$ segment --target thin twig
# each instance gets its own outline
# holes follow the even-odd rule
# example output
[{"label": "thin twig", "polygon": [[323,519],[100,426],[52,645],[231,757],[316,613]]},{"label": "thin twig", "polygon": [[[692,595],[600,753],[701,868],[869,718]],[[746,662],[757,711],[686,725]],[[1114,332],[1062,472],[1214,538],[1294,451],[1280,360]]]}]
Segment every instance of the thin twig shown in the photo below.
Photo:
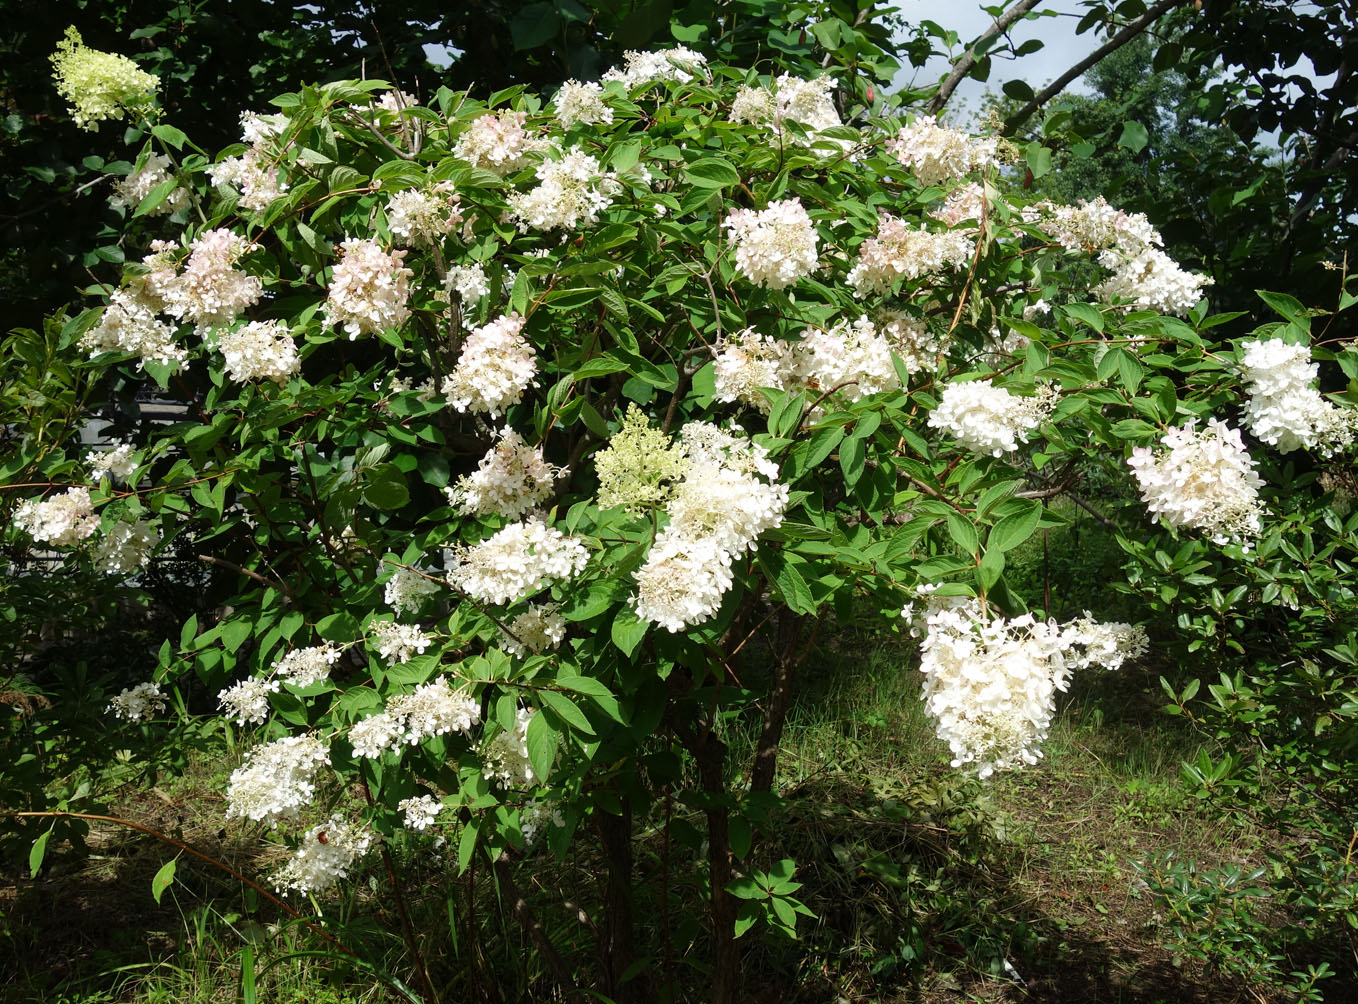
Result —
[{"label": "thin twig", "polygon": [[1015,22],[1043,0],[1021,0],[998,16],[984,34],[980,36],[957,62],[926,108],[930,114],[936,114],[946,103],[956,88],[984,54],[981,50],[984,44],[1004,33]]}]

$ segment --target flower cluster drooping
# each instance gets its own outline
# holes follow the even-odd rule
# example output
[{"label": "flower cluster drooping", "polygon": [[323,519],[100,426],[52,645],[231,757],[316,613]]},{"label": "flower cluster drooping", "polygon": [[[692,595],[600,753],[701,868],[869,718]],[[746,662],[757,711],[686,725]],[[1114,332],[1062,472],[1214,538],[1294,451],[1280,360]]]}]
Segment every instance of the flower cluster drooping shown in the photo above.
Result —
[{"label": "flower cluster drooping", "polygon": [[515,430],[507,428],[501,434],[499,442],[483,456],[476,471],[461,478],[455,485],[444,489],[450,504],[466,515],[482,515],[499,514],[511,519],[520,517],[550,496],[555,479],[566,473],[563,469],[545,462],[541,447],[529,447]]},{"label": "flower cluster drooping", "polygon": [[646,52],[631,50],[624,52],[624,65],[608,70],[602,77],[603,82],[619,81],[629,90],[657,81],[673,81],[684,83],[706,73],[706,56],[682,45],[671,49]]},{"label": "flower cluster drooping", "polygon": [[921,185],[928,187],[958,178],[995,163],[998,143],[994,138],[977,140],[962,131],[939,126],[935,116],[924,116],[899,130],[897,136],[886,143],[886,149],[904,164],[912,168]]},{"label": "flower cluster drooping", "polygon": [[496,319],[470,333],[453,370],[444,380],[440,390],[449,405],[458,411],[486,412],[494,419],[520,400],[525,389],[536,385],[537,359],[532,346],[521,333],[525,320],[521,315],[511,314]]},{"label": "flower cluster drooping", "polygon": [[927,421],[929,426],[948,431],[963,445],[976,452],[997,457],[1017,449],[1020,442],[1050,414],[1055,404],[1056,391],[1048,387],[1032,398],[1020,397],[987,381],[951,382],[944,388],[938,407],[931,412]]},{"label": "flower cluster drooping", "polygon": [[136,571],[147,566],[154,550],[161,540],[159,532],[142,519],[126,518],[115,523],[95,545],[92,552],[92,559],[96,568],[106,575],[122,575]]},{"label": "flower cluster drooping", "polygon": [[73,547],[92,535],[98,527],[99,521],[93,510],[88,488],[72,486],[63,493],[40,500],[30,500],[21,505],[15,516],[16,524],[39,543],[50,543],[58,546]]},{"label": "flower cluster drooping", "polygon": [[187,350],[174,342],[174,327],[155,316],[162,305],[160,299],[152,294],[144,281],[135,281],[127,287],[114,292],[98,323],[82,336],[79,344],[92,358],[104,352],[128,353],[137,356],[140,366],[148,361],[169,365],[187,358]]},{"label": "flower cluster drooping", "polygon": [[291,376],[300,372],[300,360],[295,343],[283,321],[252,321],[240,328],[219,334],[216,347],[222,354],[227,375],[232,381],[243,382],[269,380],[283,386]]},{"label": "flower cluster drooping", "polygon": [[544,160],[536,169],[539,185],[525,193],[511,193],[508,197],[511,214],[522,231],[573,230],[583,225],[595,225],[599,216],[622,190],[621,184],[611,172],[604,172],[597,158],[579,149],[570,149],[558,160]]},{"label": "flower cluster drooping", "polygon": [[1099,258],[1100,263],[1115,273],[1092,290],[1106,302],[1111,303],[1115,300],[1128,300],[1133,307],[1171,314],[1185,314],[1201,299],[1203,287],[1214,282],[1209,276],[1187,272],[1159,248],[1149,247],[1128,258],[1116,250],[1104,251]]},{"label": "flower cluster drooping", "polygon": [[368,849],[373,839],[372,833],[364,827],[349,822],[337,813],[324,823],[310,829],[303,836],[296,854],[274,877],[275,888],[281,891],[292,890],[306,894],[321,892],[338,881],[347,877],[354,864]]},{"label": "flower cluster drooping", "polygon": [[74,122],[83,129],[94,130],[101,121],[122,119],[125,110],[152,102],[159,85],[159,78],[142,70],[131,59],[117,54],[103,52],[86,47],[79,32],[71,25],[51,57],[58,92],[69,103]]},{"label": "flower cluster drooping", "polygon": [[439,678],[419,686],[413,693],[392,698],[382,712],[364,719],[351,727],[348,737],[356,757],[377,758],[389,751],[399,752],[405,745],[415,745],[430,737],[455,732],[468,733],[481,719],[479,704],[462,689],[453,689],[447,678]]},{"label": "flower cluster drooping", "polygon": [[899,279],[911,280],[949,268],[965,264],[975,251],[975,238],[964,231],[952,230],[939,233],[911,228],[905,221],[889,214],[882,214],[875,236],[864,241],[859,249],[859,259],[846,277],[858,296],[887,293]]},{"label": "flower cluster drooping", "polygon": [[509,525],[489,538],[473,546],[446,552],[449,562],[449,582],[475,599],[494,604],[512,603],[538,592],[554,579],[567,579],[583,570],[589,558],[584,545],[544,522],[538,515]]},{"label": "flower cluster drooping", "polygon": [[636,614],[641,620],[660,624],[672,633],[707,620],[715,615],[734,580],[734,561],[753,547],[760,534],[781,524],[788,499],[789,487],[774,481],[779,472],[762,448],[704,422],[686,424],[680,438],[688,464],[682,480],[673,489],[667,509],[670,521],[654,540],[643,566],[637,572]]},{"label": "flower cluster drooping", "polygon": [[347,239],[340,245],[341,257],[334,267],[328,293],[326,323],[332,326],[343,326],[351,340],[363,335],[399,327],[411,315],[407,305],[410,293],[409,280],[414,272],[403,264],[406,250],[386,252],[373,240]]},{"label": "flower cluster drooping", "polygon": [[242,817],[276,827],[280,821],[296,817],[301,809],[311,801],[316,789],[316,775],[321,767],[330,763],[327,745],[319,738],[312,736],[290,736],[251,749],[243,763],[231,774],[227,794],[227,818]]},{"label": "flower cluster drooping", "polygon": [[1127,624],[1099,624],[1086,616],[1066,625],[1038,621],[1029,614],[1009,620],[988,616],[979,603],[966,597],[930,598],[923,611],[912,604],[903,613],[913,621],[913,632],[921,635],[921,670],[924,675],[923,699],[927,710],[935,720],[937,735],[951,747],[954,768],[970,764],[983,779],[995,772],[1037,763],[1055,711],[1055,694],[1068,688],[1072,671],[1098,664],[1112,670],[1145,653],[1148,643],[1143,629]]},{"label": "flower cluster drooping", "polygon": [[1262,484],[1237,430],[1214,418],[1203,429],[1196,428],[1196,420],[1190,420],[1185,426],[1168,430],[1156,452],[1147,447],[1135,447],[1128,461],[1138,482],[1143,500],[1152,514],[1161,515],[1171,527],[1186,526],[1206,531],[1216,543],[1238,542],[1246,546],[1260,532],[1262,508],[1258,491]]},{"label": "flower cluster drooping", "polygon": [[731,210],[724,224],[736,246],[735,261],[737,270],[752,282],[773,289],[782,289],[815,271],[817,260],[818,234],[809,216],[799,200],[795,198],[772,202],[766,210],[758,211],[743,208]]},{"label": "flower cluster drooping", "polygon": [[126,689],[111,699],[107,709],[118,718],[134,721],[145,720],[166,710],[166,701],[158,683],[145,682]]},{"label": "flower cluster drooping", "polygon": [[515,728],[511,730],[502,730],[482,746],[483,772],[486,778],[508,788],[526,787],[540,780],[536,776],[528,753],[527,738],[528,728],[535,714],[531,709],[519,708],[516,712]]},{"label": "flower cluster drooping", "polygon": [[1352,444],[1358,431],[1358,413],[1337,407],[1313,387],[1319,373],[1308,346],[1289,343],[1280,338],[1243,342],[1241,361],[1250,398],[1245,409],[1245,423],[1256,437],[1285,453],[1301,449],[1317,449],[1327,457]]}]

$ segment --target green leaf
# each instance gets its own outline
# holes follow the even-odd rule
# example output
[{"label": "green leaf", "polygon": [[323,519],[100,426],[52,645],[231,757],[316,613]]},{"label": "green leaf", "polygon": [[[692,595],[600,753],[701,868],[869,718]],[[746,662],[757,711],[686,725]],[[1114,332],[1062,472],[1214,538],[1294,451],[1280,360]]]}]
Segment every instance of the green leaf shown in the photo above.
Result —
[{"label": "green leaf", "polygon": [[364,500],[374,508],[382,510],[394,510],[402,508],[409,502],[410,498],[404,474],[394,463],[387,462],[369,472],[363,494]]},{"label": "green leaf", "polygon": [[1123,130],[1116,144],[1135,153],[1139,153],[1148,145],[1149,137],[1146,127],[1137,121],[1125,121],[1123,125]]},{"label": "green leaf", "polygon": [[649,626],[648,622],[641,621],[631,610],[622,613],[613,619],[610,629],[611,638],[615,645],[627,656],[631,657],[647,632]]},{"label": "green leaf", "polygon": [[1005,95],[1019,101],[1030,101],[1035,96],[1031,86],[1021,79],[1015,79],[1005,82],[1001,89]]},{"label": "green leaf", "polygon": [[1104,331],[1106,322],[1103,313],[1097,308],[1088,304],[1066,304],[1063,308],[1067,315],[1090,326],[1100,333]]},{"label": "green leaf", "polygon": [[31,848],[29,858],[30,878],[36,878],[44,860],[46,848],[52,831],[49,829],[37,838]]},{"label": "green leaf", "polygon": [[1003,573],[1005,565],[1004,550],[987,548],[978,566],[977,573],[978,583],[984,591],[988,592],[992,589]]},{"label": "green leaf", "polygon": [[839,454],[840,464],[845,480],[845,487],[851,489],[857,484],[865,469],[866,459],[865,443],[862,439],[852,438],[841,442]]},{"label": "green leaf", "polygon": [[959,513],[951,511],[947,515],[947,522],[949,533],[954,542],[967,554],[972,555],[976,553],[979,541],[975,526],[965,517]]},{"label": "green leaf", "polygon": [[183,146],[188,140],[187,135],[177,127],[167,124],[158,124],[151,129],[152,135],[178,150],[182,150]]},{"label": "green leaf", "polygon": [[554,713],[572,727],[591,736],[595,734],[595,730],[586,717],[571,700],[559,692],[547,690],[540,690],[537,694],[544,706]]},{"label": "green leaf", "polygon": [[1273,292],[1262,290],[1256,290],[1257,295],[1271,308],[1279,315],[1305,329],[1309,330],[1309,319],[1305,307],[1295,298],[1287,294]]},{"label": "green leaf", "polygon": [[714,158],[706,158],[694,162],[685,166],[685,174],[689,183],[697,187],[719,189],[734,186],[740,184],[740,175],[733,166],[726,161]]},{"label": "green leaf", "polygon": [[152,212],[158,208],[178,185],[178,180],[172,177],[153,188],[139,203],[133,214],[134,218],[142,216]]},{"label": "green leaf", "polygon": [[560,15],[551,3],[539,2],[526,5],[520,9],[510,22],[510,34],[516,51],[523,51],[536,48],[553,39],[562,27]]},{"label": "green leaf", "polygon": [[[1034,178],[1040,178],[1051,171],[1052,163],[1052,152],[1049,148],[1043,147],[1038,141],[1032,141],[1027,147],[1025,159]],[[1010,81],[1014,83],[1018,81]]]},{"label": "green leaf", "polygon": [[170,886],[174,879],[178,859],[170,859],[160,868],[152,879],[151,890],[155,902],[159,904],[165,890]]},{"label": "green leaf", "polygon": [[994,524],[987,539],[987,553],[1007,551],[1026,541],[1035,531],[1041,518],[1042,510],[1041,504],[1027,499],[1028,505],[1024,511],[1008,514]]},{"label": "green leaf", "polygon": [[558,744],[558,734],[552,727],[545,715],[538,713],[530,718],[526,733],[526,743],[533,772],[538,782],[545,783],[550,776]]},{"label": "green leaf", "polygon": [[322,640],[340,643],[346,643],[357,639],[361,633],[359,622],[354,615],[346,611],[342,611],[322,618],[316,623],[316,632]]}]

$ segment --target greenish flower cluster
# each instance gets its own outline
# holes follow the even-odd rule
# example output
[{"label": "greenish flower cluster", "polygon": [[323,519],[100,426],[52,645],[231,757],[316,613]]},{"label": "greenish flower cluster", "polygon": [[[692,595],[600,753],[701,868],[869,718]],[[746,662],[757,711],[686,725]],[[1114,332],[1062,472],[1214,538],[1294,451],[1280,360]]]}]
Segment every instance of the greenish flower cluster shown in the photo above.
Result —
[{"label": "greenish flower cluster", "polygon": [[159,85],[159,77],[141,70],[131,59],[117,54],[103,52],[86,47],[79,32],[73,26],[68,29],[51,58],[58,92],[70,105],[73,118],[81,128],[93,131],[99,122],[110,119],[122,119],[126,108],[152,102]]}]

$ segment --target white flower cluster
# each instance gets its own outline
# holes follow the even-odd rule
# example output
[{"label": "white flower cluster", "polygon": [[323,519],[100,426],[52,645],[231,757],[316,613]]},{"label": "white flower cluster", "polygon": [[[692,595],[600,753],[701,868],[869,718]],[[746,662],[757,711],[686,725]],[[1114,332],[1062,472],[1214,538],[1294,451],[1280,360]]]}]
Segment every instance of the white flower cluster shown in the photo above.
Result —
[{"label": "white flower cluster", "polygon": [[559,644],[565,637],[566,623],[556,603],[533,604],[524,612],[519,614],[507,625],[508,633],[504,634],[501,644],[506,651],[515,656],[524,657],[531,653],[536,654]]},{"label": "white flower cluster", "polygon": [[425,597],[437,593],[440,588],[439,583],[410,568],[398,567],[386,584],[384,594],[384,602],[391,607],[398,617],[404,612],[416,613],[423,603]]},{"label": "white flower cluster", "polygon": [[660,624],[672,633],[712,618],[733,581],[733,561],[755,546],[758,535],[781,524],[790,493],[787,485],[758,480],[756,473],[772,481],[779,473],[764,449],[706,423],[688,423],[680,435],[689,466],[667,505],[669,523],[655,538],[643,567],[636,572],[638,590],[634,604],[639,619]]},{"label": "white flower cluster", "polygon": [[941,739],[949,744],[954,766],[973,765],[981,779],[996,771],[1037,763],[1055,711],[1055,694],[1068,688],[1072,670],[1099,664],[1112,670],[1147,651],[1145,631],[1126,624],[1099,625],[1087,616],[1067,625],[1036,621],[1030,614],[1009,620],[988,617],[976,601],[963,598],[931,599],[923,612],[907,606],[905,614],[923,634],[920,669],[925,676],[923,698]]},{"label": "white flower cluster", "polygon": [[1203,287],[1215,281],[1206,275],[1187,272],[1160,249],[1149,246],[1130,258],[1114,248],[1100,254],[1099,262],[1115,273],[1091,290],[1109,304],[1118,298],[1131,301],[1128,306],[1170,314],[1185,314],[1201,299]]},{"label": "white flower cluster", "polygon": [[770,403],[760,391],[765,388],[787,390],[796,344],[758,333],[754,328],[746,328],[740,332],[724,335],[717,345],[717,352],[714,362],[715,398],[726,403],[738,401],[748,404],[765,413],[771,408]]},{"label": "white flower cluster", "polygon": [[773,289],[782,289],[815,271],[817,261],[818,234],[809,216],[799,200],[794,198],[772,202],[767,209],[759,212],[744,208],[731,210],[724,224],[736,246],[736,269],[751,282]]},{"label": "white flower cluster", "polygon": [[178,272],[166,246],[144,260],[152,270],[147,277],[148,286],[162,299],[164,313],[195,325],[201,330],[232,323],[246,307],[258,302],[263,287],[260,279],[233,266],[254,247],[249,241],[224,227],[201,233],[189,246],[190,254],[182,272]]},{"label": "white flower cluster", "polygon": [[275,888],[281,891],[293,890],[306,894],[321,892],[340,880],[346,878],[353,865],[370,847],[373,837],[366,828],[348,822],[341,815],[334,815],[327,821],[305,832],[295,856],[279,871],[274,880]]},{"label": "white flower cluster", "polygon": [[269,694],[279,692],[280,685],[278,681],[270,679],[248,678],[219,692],[218,701],[224,711],[241,726],[251,723],[264,723],[271,711]]},{"label": "white flower cluster", "polygon": [[454,732],[468,733],[480,720],[479,704],[461,689],[453,690],[445,677],[418,686],[413,693],[392,698],[383,711],[354,724],[347,735],[356,757],[378,758],[388,751],[400,752],[405,744],[414,745],[429,737]]},{"label": "white flower cluster", "polygon": [[528,165],[530,152],[542,150],[548,145],[546,141],[529,135],[524,127],[528,113],[521,111],[505,111],[498,113],[487,113],[476,118],[465,132],[460,135],[453,149],[453,155],[478,168],[484,169],[503,177]]},{"label": "white flower cluster", "polygon": [[506,427],[501,434],[499,442],[483,456],[476,471],[459,479],[456,484],[444,489],[450,504],[464,515],[483,515],[498,514],[513,519],[521,516],[551,495],[555,479],[565,473],[564,469],[545,462],[541,447],[529,447],[515,430]]},{"label": "white flower cluster", "polygon": [[238,203],[244,209],[261,212],[287,192],[286,173],[279,164],[281,157],[270,150],[270,142],[285,130],[288,120],[284,115],[260,115],[247,111],[241,113],[242,141],[249,146],[241,155],[226,158],[206,170],[214,185],[232,188],[239,192]]},{"label": "white flower cluster", "polygon": [[602,85],[594,82],[581,83],[571,78],[562,84],[553,100],[557,118],[563,129],[569,129],[578,124],[588,125],[611,124],[614,119],[613,109],[605,102]]},{"label": "white flower cluster", "polygon": [[342,654],[340,649],[328,643],[323,645],[294,649],[272,664],[271,671],[279,676],[284,683],[297,688],[304,688],[328,678],[332,668]]},{"label": "white flower cluster", "polygon": [[484,268],[479,262],[464,266],[453,266],[448,269],[445,286],[448,291],[457,293],[466,307],[472,307],[489,293],[489,282]]},{"label": "white flower cluster", "polygon": [[463,213],[459,206],[460,196],[452,192],[452,183],[442,182],[435,185],[433,192],[411,189],[394,192],[389,196],[385,211],[389,229],[402,247],[420,247],[434,244],[462,223]]},{"label": "white flower cluster", "polygon": [[879,220],[876,234],[861,243],[858,261],[846,277],[858,297],[871,293],[887,293],[896,281],[902,278],[910,280],[948,268],[965,264],[975,251],[975,238],[964,231],[952,230],[939,233],[913,229],[904,220],[885,213]]},{"label": "white flower cluster", "polygon": [[1048,388],[1031,398],[1020,397],[985,380],[950,382],[944,389],[937,408],[932,411],[927,420],[929,426],[951,432],[958,442],[975,452],[997,457],[1017,449],[1020,440],[1025,440],[1029,431],[1038,427],[1052,411],[1056,402],[1055,388]]},{"label": "white flower cluster", "polygon": [[404,815],[406,828],[423,831],[435,823],[442,808],[442,803],[431,795],[425,794],[404,799],[398,803],[398,808]]},{"label": "white flower cluster", "polygon": [[330,765],[327,745],[315,736],[291,736],[254,748],[246,755],[245,762],[231,774],[227,794],[227,819],[238,816],[276,827],[281,820],[296,817],[301,809],[311,801],[316,789],[316,775],[322,765]]},{"label": "white flower cluster", "polygon": [[[144,198],[154,190],[174,177],[171,172],[172,163],[166,155],[151,154],[143,165],[115,183],[110,203],[113,208],[125,211],[135,210]],[[190,192],[180,184],[171,189],[169,193],[148,215],[155,216],[170,214],[189,206]]]},{"label": "white flower cluster", "polygon": [[91,478],[98,481],[107,476],[126,483],[137,467],[133,445],[129,443],[118,443],[109,450],[92,452],[87,459],[89,466]]},{"label": "white flower cluster", "polygon": [[432,638],[417,627],[384,621],[375,621],[369,626],[377,643],[380,657],[392,665],[405,663],[418,654],[423,654],[432,642]]},{"label": "white flower cluster", "polygon": [[300,372],[300,361],[295,343],[284,322],[276,320],[249,322],[241,328],[220,334],[217,340],[217,349],[222,353],[228,378],[238,382],[266,379],[283,386],[291,375]]},{"label": "white flower cluster", "polygon": [[73,487],[60,494],[40,500],[29,500],[21,505],[15,515],[16,524],[33,538],[35,542],[71,547],[94,534],[100,522],[94,514],[88,488]]},{"label": "white flower cluster", "polygon": [[123,118],[125,108],[150,103],[159,85],[159,78],[140,69],[137,64],[127,57],[86,47],[77,28],[70,26],[51,57],[58,93],[69,103],[72,117],[79,128],[93,131],[99,122],[109,119],[117,120]]},{"label": "white flower cluster", "polygon": [[568,537],[536,516],[508,525],[489,538],[473,546],[445,552],[449,562],[449,582],[476,600],[492,604],[512,603],[538,592],[552,579],[567,579],[583,570],[589,559],[584,545],[574,538]]},{"label": "white flower cluster", "polygon": [[972,182],[954,189],[948,194],[941,207],[930,212],[931,216],[949,227],[955,227],[965,220],[974,220],[979,222],[985,214],[986,208],[985,192],[982,185]]},{"label": "white flower cluster", "polygon": [[473,329],[466,340],[453,371],[445,378],[440,389],[448,404],[458,411],[487,412],[493,419],[521,399],[524,389],[536,385],[537,359],[532,346],[521,334],[526,319],[516,313],[498,318],[479,328]]},{"label": "white flower cluster", "polygon": [[564,154],[560,160],[544,160],[535,171],[540,184],[526,193],[513,192],[508,195],[511,216],[515,219],[521,231],[562,229],[572,230],[582,225],[595,225],[600,215],[623,189],[613,172],[603,172],[596,157],[574,148]]},{"label": "white flower cluster", "polygon": [[1191,420],[1183,427],[1171,428],[1162,439],[1159,453],[1147,447],[1134,447],[1128,462],[1139,484],[1142,498],[1151,513],[1161,515],[1171,527],[1187,526],[1206,531],[1216,543],[1239,542],[1246,546],[1260,532],[1262,508],[1258,491],[1263,483],[1255,471],[1238,431],[1213,418],[1202,431],[1196,428],[1196,420]]},{"label": "white flower cluster", "polygon": [[682,45],[671,49],[646,52],[631,50],[624,52],[624,66],[608,70],[601,78],[604,82],[619,81],[629,90],[655,81],[673,81],[684,83],[706,73],[706,56]]},{"label": "white flower cluster", "polygon": [[333,268],[327,301],[326,324],[330,326],[343,325],[351,341],[361,335],[399,327],[408,318],[409,280],[414,272],[403,264],[406,251],[385,252],[375,241],[350,238],[342,242],[340,259]]},{"label": "white flower cluster", "polygon": [[127,287],[114,292],[98,324],[83,333],[79,344],[92,358],[104,352],[125,352],[139,357],[139,366],[147,360],[167,365],[187,359],[187,352],[174,342],[174,328],[156,316],[161,306],[161,300],[152,293],[139,277]]},{"label": "white flower cluster", "polygon": [[[729,117],[733,122],[754,124],[771,123],[780,140],[790,139],[798,145],[807,146],[816,140],[818,133],[843,124],[832,99],[835,83],[833,77],[823,76],[808,81],[784,73],[777,78],[772,89],[761,87],[741,87],[733,103]],[[783,124],[789,121],[797,123],[806,133],[805,137],[790,133]]]},{"label": "white flower cluster", "polygon": [[937,365],[943,339],[937,334],[931,331],[926,323],[898,311],[887,310],[880,313],[877,318],[877,326],[900,359],[905,370],[910,375],[920,372],[931,372]]},{"label": "white flower cluster", "polygon": [[997,142],[994,138],[975,140],[964,132],[939,126],[935,116],[924,116],[899,130],[895,138],[887,141],[886,149],[905,165],[913,169],[921,185],[927,187],[958,178],[996,162]]},{"label": "white flower cluster", "polygon": [[1132,257],[1147,247],[1163,245],[1162,237],[1144,214],[1126,212],[1110,205],[1102,195],[1093,200],[1083,201],[1077,206],[1041,202],[1027,208],[1023,215],[1025,219],[1038,225],[1064,247],[1073,251],[1092,251],[1115,248]]},{"label": "white flower cluster", "polygon": [[124,518],[113,525],[93,548],[92,559],[96,569],[107,575],[122,575],[146,567],[155,548],[161,540],[160,532],[141,519]]},{"label": "white flower cluster", "polygon": [[483,773],[486,778],[507,788],[528,787],[540,779],[536,778],[528,753],[527,742],[527,729],[535,713],[529,709],[519,708],[516,712],[516,725],[512,731],[502,730],[482,746]]},{"label": "white flower cluster", "polygon": [[562,828],[566,825],[564,817],[556,803],[540,801],[535,799],[528,802],[521,811],[520,820],[520,829],[524,838],[525,849],[532,848],[541,830],[548,827]]},{"label": "white flower cluster", "polygon": [[1337,407],[1312,386],[1319,375],[1308,346],[1288,343],[1279,338],[1243,342],[1241,362],[1250,399],[1245,408],[1245,423],[1256,437],[1285,453],[1301,449],[1317,449],[1326,457],[1354,443],[1357,413]]},{"label": "white flower cluster", "polygon": [[106,710],[113,712],[116,717],[133,721],[143,720],[165,711],[166,707],[165,695],[161,692],[159,684],[151,682],[145,682],[124,690],[119,694],[112,698]]}]

